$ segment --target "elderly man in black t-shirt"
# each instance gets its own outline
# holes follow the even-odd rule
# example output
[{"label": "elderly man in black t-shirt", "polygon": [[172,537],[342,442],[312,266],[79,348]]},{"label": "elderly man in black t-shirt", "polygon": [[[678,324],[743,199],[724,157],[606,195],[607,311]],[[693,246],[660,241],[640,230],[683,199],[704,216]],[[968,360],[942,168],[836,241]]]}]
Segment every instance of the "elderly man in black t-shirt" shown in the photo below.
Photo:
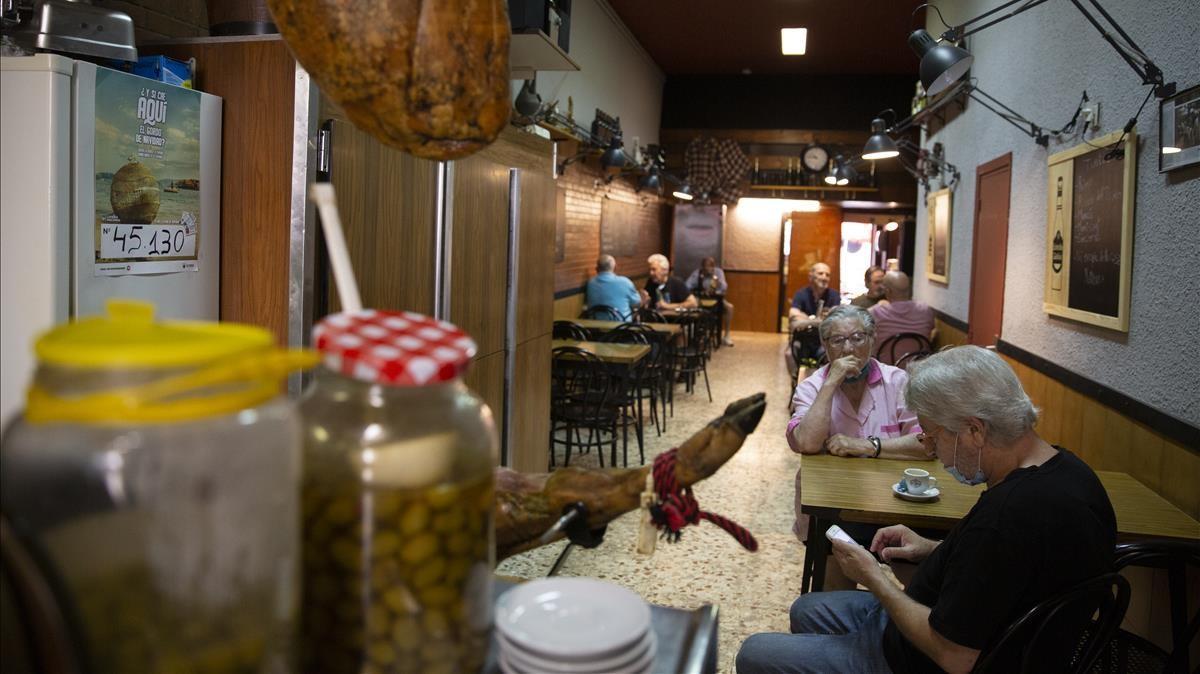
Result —
[{"label": "elderly man in black t-shirt", "polygon": [[[904,525],[879,529],[868,550],[858,545],[833,541],[833,555],[845,574],[870,592],[827,592],[803,594],[791,607],[791,634],[756,634],[745,641],[737,657],[738,674],[765,672],[970,672],[981,652],[1013,622],[1035,605],[1089,578],[1112,571],[1117,523],[1107,494],[1094,472],[1077,457],[1042,440],[1033,429],[1038,414],[1010,367],[997,354],[973,345],[943,351],[911,366],[904,400],[917,415],[926,444],[956,479],[968,484],[988,484],[975,506],[941,543],[920,537]],[[903,560],[921,563],[911,583],[903,591],[884,574],[871,551],[885,561]],[[1067,663],[1042,661],[1038,671],[1062,671]],[[1056,640],[1069,658],[1072,635],[1064,633]],[[1017,671],[1017,663],[1000,663],[999,671]]]},{"label": "elderly man in black t-shirt", "polygon": [[672,310],[680,308],[693,308],[698,306],[698,301],[682,280],[670,274],[670,263],[664,255],[654,254],[647,259],[649,270],[649,278],[645,287],[641,292],[643,306],[658,311]]}]

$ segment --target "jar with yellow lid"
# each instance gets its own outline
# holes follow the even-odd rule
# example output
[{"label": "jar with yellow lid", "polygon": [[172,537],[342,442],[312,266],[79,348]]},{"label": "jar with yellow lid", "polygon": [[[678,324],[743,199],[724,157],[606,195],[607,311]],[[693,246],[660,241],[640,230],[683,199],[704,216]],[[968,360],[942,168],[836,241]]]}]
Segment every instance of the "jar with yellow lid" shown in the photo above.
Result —
[{"label": "jar with yellow lid", "polygon": [[314,330],[314,345],[323,357],[312,387],[300,404],[304,423],[305,469],[302,493],[304,529],[301,670],[309,674],[463,673],[480,671],[485,661],[491,625],[491,587],[494,562],[493,477],[498,442],[490,410],[460,380],[476,350],[473,342],[456,327],[415,313],[367,311],[329,315]]},{"label": "jar with yellow lid", "polygon": [[280,351],[267,331],[247,325],[154,321],[152,305],[114,300],[104,317],[87,318],[51,330],[36,341],[38,367],[28,393],[26,409],[6,431],[0,449],[0,498],[7,535],[5,561],[18,560],[14,595],[34,597],[32,623],[57,628],[50,642],[67,645],[59,655],[74,661],[78,671],[105,673],[262,673],[291,670],[292,633],[298,608],[300,425],[295,409],[279,393],[287,372],[315,364],[313,353]]}]

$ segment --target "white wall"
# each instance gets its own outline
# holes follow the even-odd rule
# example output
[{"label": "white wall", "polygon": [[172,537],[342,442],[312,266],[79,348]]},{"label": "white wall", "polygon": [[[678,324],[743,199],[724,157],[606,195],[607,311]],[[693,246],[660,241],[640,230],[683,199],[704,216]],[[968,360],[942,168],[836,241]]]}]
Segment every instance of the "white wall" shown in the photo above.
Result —
[{"label": "white wall", "polygon": [[[575,123],[589,130],[597,107],[611,115],[620,117],[626,150],[632,151],[635,136],[641,146],[658,142],[665,75],[627,29],[605,0],[575,0],[572,5],[569,57],[581,67],[577,72],[539,72],[537,78],[537,90],[545,103],[559,100],[558,110],[566,115],[568,97],[573,98]],[[514,98],[523,83],[519,80],[512,83]]]},{"label": "white wall", "polygon": [[[961,320],[968,320],[976,166],[1012,151],[1012,178],[1002,339],[1194,425],[1200,425],[1200,287],[1196,268],[1200,262],[1200,168],[1161,174],[1156,170],[1159,141],[1157,99],[1150,99],[1136,126],[1142,142],[1138,153],[1130,332],[1126,334],[1049,316],[1042,311],[1048,155],[1081,142],[1077,138],[1043,148],[975,102],[924,144],[944,143],[948,160],[963,172],[954,197],[950,282],[946,286],[924,279],[924,246],[916,247],[916,297]],[[1120,129],[1141,103],[1148,89],[1071,3],[1063,0],[1039,6],[968,39],[975,61],[972,73],[981,88],[1037,123],[1055,129],[1069,120],[1083,90],[1100,105],[1101,134]],[[1197,55],[1200,7],[1195,0],[1101,0],[1103,6],[1181,90],[1200,83],[1200,59]],[[943,0],[936,2],[951,25],[999,5],[999,0]],[[917,241],[926,241],[926,213],[919,207]],[[936,36],[945,28],[931,15],[927,28]]]}]

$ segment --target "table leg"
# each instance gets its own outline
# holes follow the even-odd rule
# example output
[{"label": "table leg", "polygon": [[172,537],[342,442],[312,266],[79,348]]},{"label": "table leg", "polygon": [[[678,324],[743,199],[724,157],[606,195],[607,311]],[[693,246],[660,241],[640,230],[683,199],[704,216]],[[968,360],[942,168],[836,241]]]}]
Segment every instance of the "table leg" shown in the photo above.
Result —
[{"label": "table leg", "polygon": [[813,572],[810,584],[810,591],[817,592],[823,591],[824,581],[827,562],[831,546],[823,531],[828,527],[828,522],[814,517],[809,530],[808,543],[809,548],[808,553],[814,556]]}]

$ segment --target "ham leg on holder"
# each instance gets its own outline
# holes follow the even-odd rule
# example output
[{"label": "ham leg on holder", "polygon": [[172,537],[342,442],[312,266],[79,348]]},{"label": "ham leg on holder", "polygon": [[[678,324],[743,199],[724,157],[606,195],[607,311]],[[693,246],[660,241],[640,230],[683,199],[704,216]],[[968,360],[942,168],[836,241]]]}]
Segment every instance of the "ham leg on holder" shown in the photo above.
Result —
[{"label": "ham leg on holder", "polygon": [[[497,561],[563,537],[561,531],[547,541],[540,540],[559,518],[566,504],[581,502],[587,507],[589,527],[599,527],[640,506],[640,497],[651,469],[650,464],[639,468],[592,469],[565,467],[548,474],[525,474],[502,468],[496,468],[496,531]],[[754,431],[766,407],[765,394],[759,393],[731,403],[721,415],[691,437],[678,448],[674,477],[680,487],[687,487],[712,475],[739,450],[747,436]]]}]

